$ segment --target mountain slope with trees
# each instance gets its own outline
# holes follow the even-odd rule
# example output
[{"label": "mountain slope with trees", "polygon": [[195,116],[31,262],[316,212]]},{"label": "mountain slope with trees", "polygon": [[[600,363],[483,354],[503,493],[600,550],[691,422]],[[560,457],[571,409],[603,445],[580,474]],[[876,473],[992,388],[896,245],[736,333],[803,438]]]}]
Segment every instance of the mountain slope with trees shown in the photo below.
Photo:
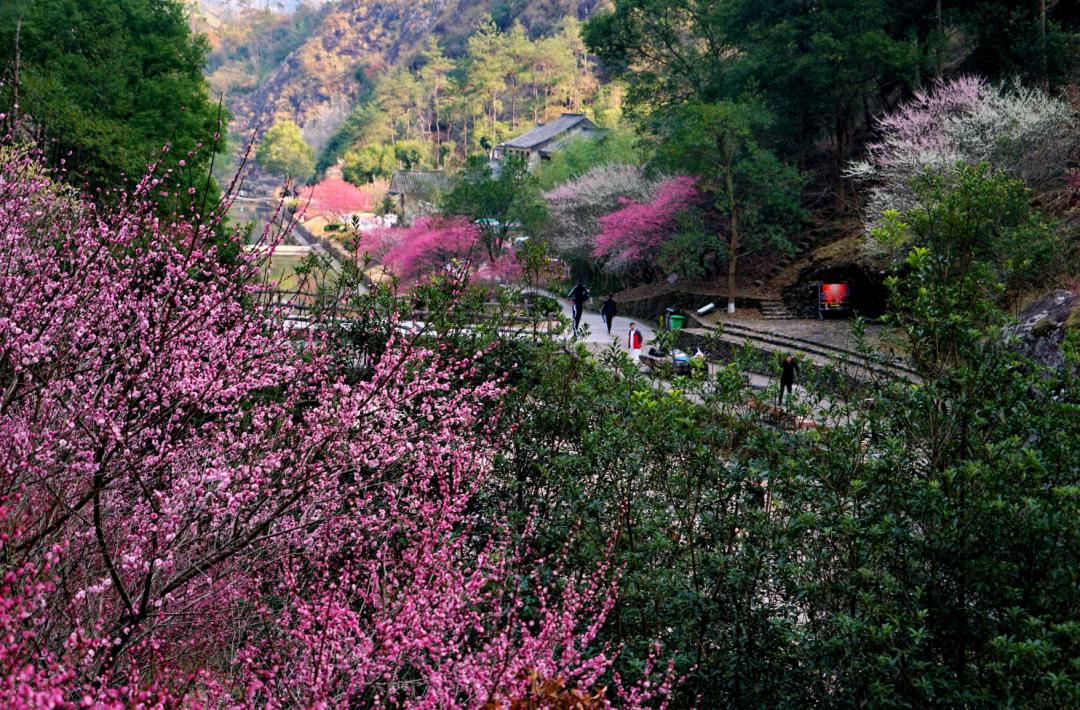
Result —
[{"label": "mountain slope with trees", "polygon": [[[530,37],[558,36],[564,19],[586,19],[597,7],[595,0],[517,5],[485,0],[429,0],[425,2],[342,0],[318,7],[301,4],[297,11],[286,15],[260,10],[258,6],[228,15],[204,7],[195,27],[209,34],[214,49],[210,57],[210,79],[216,90],[223,91],[234,116],[233,131],[241,135],[264,131],[275,123],[290,119],[299,125],[308,144],[321,152],[353,114],[355,106],[369,102],[373,89],[388,76],[393,84],[389,92],[409,100],[408,87],[401,85],[401,71],[419,70],[436,41],[440,54],[453,61],[467,54],[470,43],[479,52],[477,34],[488,36],[510,30],[517,22]],[[493,65],[484,70],[492,82],[502,68]],[[538,66],[536,72],[557,72],[553,66]],[[518,57],[521,72],[531,58]],[[535,113],[523,112],[520,119],[535,118]],[[584,46],[577,40],[579,54],[584,55]]]}]

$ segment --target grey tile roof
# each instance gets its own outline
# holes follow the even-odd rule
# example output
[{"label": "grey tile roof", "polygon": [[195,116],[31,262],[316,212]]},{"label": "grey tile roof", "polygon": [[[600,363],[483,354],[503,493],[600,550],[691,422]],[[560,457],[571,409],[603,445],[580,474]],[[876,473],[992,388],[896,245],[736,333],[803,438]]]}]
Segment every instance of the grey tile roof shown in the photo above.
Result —
[{"label": "grey tile roof", "polygon": [[428,172],[418,171],[397,171],[392,176],[388,194],[399,195],[431,196],[435,193],[444,192],[450,188],[450,182],[446,173],[441,171]]},{"label": "grey tile roof", "polygon": [[530,149],[547,142],[561,134],[583,123],[587,124],[591,128],[596,127],[581,113],[564,113],[556,119],[546,124],[542,124],[524,134],[503,142],[500,147],[523,149]]}]

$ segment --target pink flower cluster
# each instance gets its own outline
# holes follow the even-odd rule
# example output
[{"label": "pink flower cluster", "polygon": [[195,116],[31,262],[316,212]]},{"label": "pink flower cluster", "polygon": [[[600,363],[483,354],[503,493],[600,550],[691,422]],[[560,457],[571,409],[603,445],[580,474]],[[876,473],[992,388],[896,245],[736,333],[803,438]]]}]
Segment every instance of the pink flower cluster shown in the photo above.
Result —
[{"label": "pink flower cluster", "polygon": [[[560,574],[560,560],[531,560],[494,516],[495,535],[480,535],[469,505],[491,466],[501,384],[477,383],[477,355],[392,340],[366,380],[348,382],[336,373],[332,332],[316,323],[299,338],[277,311],[251,304],[259,265],[248,255],[235,264],[218,259],[209,227],[156,216],[149,202],[151,179],[113,210],[57,199],[56,189],[30,159],[8,157],[0,164],[0,428],[0,706],[15,708],[80,707],[455,707],[506,706],[525,690],[530,673],[586,688],[597,683],[612,659],[590,649],[614,599],[612,576],[604,566],[581,578]],[[615,692],[631,707],[664,701],[667,684]],[[461,249],[472,236],[470,225],[458,225],[452,244]],[[541,584],[541,568],[554,569],[557,586]],[[403,264],[422,260],[399,243]]]},{"label": "pink flower cluster", "polygon": [[1076,194],[1080,194],[1080,169],[1074,169],[1065,174],[1065,182],[1068,189]]},{"label": "pink flower cluster", "polygon": [[427,216],[419,218],[409,227],[391,228],[372,230],[362,234],[358,251],[376,258],[392,273],[405,282],[414,282],[434,273],[466,268],[480,259],[484,251],[480,241],[480,228],[463,217],[447,217]]},{"label": "pink flower cluster", "polygon": [[657,187],[651,200],[647,202],[624,200],[621,208],[600,218],[601,230],[595,240],[592,256],[605,260],[605,269],[616,272],[622,272],[653,263],[660,247],[670,235],[675,217],[678,213],[693,204],[698,195],[695,177],[674,177],[664,181]]},{"label": "pink flower cluster", "polygon": [[915,94],[911,100],[878,120],[879,139],[869,145],[867,159],[850,164],[846,175],[871,184],[866,210],[866,230],[871,233],[888,210],[903,213],[915,206],[914,181],[926,173],[946,175],[959,164],[982,165],[1023,180],[1034,189],[1059,182],[1075,147],[1077,115],[1067,101],[1015,82],[995,86],[976,76],[963,76],[939,81]]},{"label": "pink flower cluster", "polygon": [[960,158],[957,144],[948,131],[948,125],[974,110],[993,89],[980,77],[967,75],[947,81],[940,80],[929,87],[918,90],[913,98],[894,112],[880,117],[876,124],[883,138],[867,147],[873,162],[882,167],[905,166],[916,157],[937,156],[943,161],[954,162]]},{"label": "pink flower cluster", "polygon": [[298,201],[298,211],[306,216],[324,215],[336,218],[352,214],[372,211],[374,203],[374,196],[339,178],[331,178],[312,186],[301,189]]}]

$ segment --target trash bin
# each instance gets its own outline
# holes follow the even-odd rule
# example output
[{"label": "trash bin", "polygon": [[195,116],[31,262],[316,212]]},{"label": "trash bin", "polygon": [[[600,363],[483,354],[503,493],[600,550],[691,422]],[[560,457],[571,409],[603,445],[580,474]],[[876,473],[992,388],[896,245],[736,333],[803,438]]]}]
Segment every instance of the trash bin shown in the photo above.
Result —
[{"label": "trash bin", "polygon": [[669,316],[671,330],[677,330],[682,328],[684,324],[685,320],[685,316],[678,314],[673,314]]}]

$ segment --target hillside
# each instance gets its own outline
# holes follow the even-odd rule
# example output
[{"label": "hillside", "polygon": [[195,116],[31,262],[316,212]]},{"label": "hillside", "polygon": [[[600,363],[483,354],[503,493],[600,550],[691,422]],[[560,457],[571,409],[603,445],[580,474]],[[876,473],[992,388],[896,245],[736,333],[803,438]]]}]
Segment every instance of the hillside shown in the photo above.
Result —
[{"label": "hillside", "polygon": [[319,152],[347,118],[362,91],[364,78],[412,57],[428,37],[435,37],[450,57],[461,52],[468,37],[490,16],[502,28],[519,21],[530,34],[551,32],[563,17],[586,18],[599,6],[598,0],[561,0],[520,4],[512,8],[492,0],[427,0],[423,2],[346,0],[325,4],[299,3],[299,9],[291,13],[270,12],[254,2],[250,8],[240,8],[243,3],[202,0],[195,21],[196,29],[206,34],[212,47],[207,70],[212,89],[224,95],[233,116],[232,134],[245,136],[282,120],[294,120],[301,128],[305,139]]}]

